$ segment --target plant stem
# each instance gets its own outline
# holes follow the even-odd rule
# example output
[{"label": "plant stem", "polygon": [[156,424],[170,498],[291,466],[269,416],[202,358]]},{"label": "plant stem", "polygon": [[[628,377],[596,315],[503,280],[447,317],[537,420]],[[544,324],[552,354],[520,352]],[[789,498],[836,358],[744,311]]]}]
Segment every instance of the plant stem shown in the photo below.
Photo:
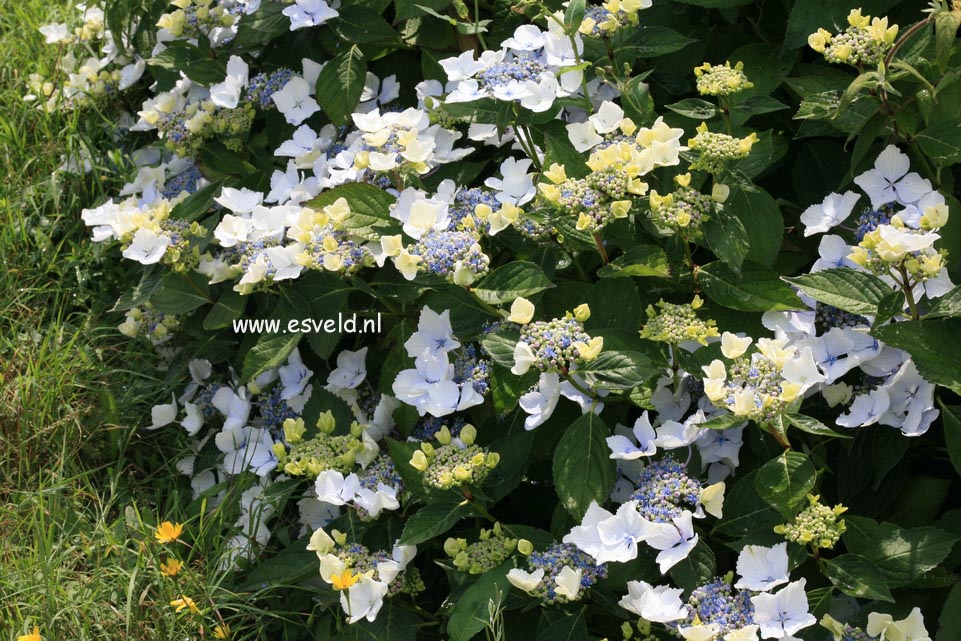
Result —
[{"label": "plant stem", "polygon": [[902,278],[898,283],[902,288],[905,294],[909,308],[912,320],[919,320],[920,316],[914,296],[914,284],[912,284],[903,263],[898,268]]},{"label": "plant stem", "polygon": [[593,236],[600,255],[604,264],[609,264],[610,260],[606,251],[603,245],[603,242],[600,236],[599,232],[594,232]]},{"label": "plant stem", "polygon": [[480,23],[479,12],[479,0],[474,0],[474,30],[483,51],[488,49],[486,42],[480,30],[479,21]]}]

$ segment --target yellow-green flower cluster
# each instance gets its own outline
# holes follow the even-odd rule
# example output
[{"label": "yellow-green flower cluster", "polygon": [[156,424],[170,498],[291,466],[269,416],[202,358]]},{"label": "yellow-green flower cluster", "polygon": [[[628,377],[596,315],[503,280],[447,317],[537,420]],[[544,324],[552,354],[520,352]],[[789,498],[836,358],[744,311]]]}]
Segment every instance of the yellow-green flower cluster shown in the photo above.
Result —
[{"label": "yellow-green flower cluster", "polygon": [[757,134],[753,132],[745,138],[739,138],[723,133],[710,132],[706,123],[702,123],[697,129],[697,134],[687,142],[689,148],[700,152],[698,157],[689,167],[693,170],[703,170],[713,174],[719,173],[723,168],[726,162],[743,158],[748,156],[753,146],[758,140]]},{"label": "yellow-green flower cluster", "polygon": [[715,359],[709,366],[703,366],[705,394],[717,407],[725,409],[735,415],[765,425],[771,424],[800,394],[802,385],[787,381],[782,374],[783,367],[797,355],[797,349],[784,339],[774,339],[762,338],[757,341],[757,351],[747,352],[753,341],[750,337],[741,338],[726,332],[721,337],[722,354],[730,363]]},{"label": "yellow-green flower cluster", "polygon": [[458,570],[471,574],[482,574],[499,565],[513,554],[518,548],[518,540],[507,536],[499,523],[495,523],[491,530],[482,529],[478,541],[469,544],[465,538],[448,538],[444,544],[444,551],[452,560],[453,564]]},{"label": "yellow-green flower cluster", "polygon": [[601,37],[608,36],[620,28],[627,26],[635,26],[639,23],[638,12],[643,9],[651,6],[651,0],[609,0],[600,6],[589,6],[586,11],[578,32],[586,36]]},{"label": "yellow-green flower cluster", "polygon": [[691,241],[701,236],[701,225],[709,220],[714,207],[713,198],[690,187],[691,174],[687,173],[674,177],[679,187],[669,194],[660,195],[656,190],[652,190],[649,197],[650,207],[650,217],[655,226],[664,233],[679,234]]},{"label": "yellow-green flower cluster", "polygon": [[[641,195],[647,192],[647,185],[631,175],[631,171],[610,154],[606,154],[604,160],[597,162],[591,167],[593,171],[585,178],[568,178],[564,166],[554,163],[544,175],[550,182],[539,185],[542,196],[549,202],[564,213],[577,219],[575,225],[578,230],[593,232],[598,231],[613,220],[626,217],[631,207],[630,195]],[[606,149],[615,150],[618,146],[612,145]]]},{"label": "yellow-green flower cluster", "polygon": [[864,65],[876,65],[882,61],[895,42],[898,32],[898,25],[888,26],[888,17],[880,18],[862,15],[860,8],[851,10],[848,16],[848,28],[836,35],[822,28],[808,37],[808,43],[811,48],[822,54],[827,61],[833,63],[847,63],[855,66]]},{"label": "yellow-green flower cluster", "polygon": [[297,214],[287,232],[287,238],[303,245],[304,249],[296,258],[297,263],[309,269],[328,271],[352,275],[364,267],[372,266],[375,262],[372,254],[365,244],[352,237],[345,229],[345,220],[351,216],[352,212],[346,199],[341,197],[333,203],[319,210],[304,206]]},{"label": "yellow-green flower cluster", "polygon": [[441,489],[449,489],[466,484],[477,485],[485,479],[490,471],[498,464],[500,457],[496,452],[490,453],[474,443],[476,436],[476,429],[471,425],[466,425],[461,431],[456,443],[452,437],[446,425],[435,435],[440,446],[434,447],[430,442],[423,442],[410,459],[409,464],[422,473],[428,485]]},{"label": "yellow-green flower cluster", "polygon": [[700,95],[725,96],[754,87],[753,83],[749,81],[743,70],[744,64],[739,61],[732,67],[728,60],[724,65],[712,65],[706,62],[693,70],[696,77],[696,87]]},{"label": "yellow-green flower cluster", "polygon": [[250,102],[239,105],[236,109],[221,109],[208,100],[188,104],[183,112],[160,115],[156,123],[159,130],[163,133],[166,147],[171,151],[183,157],[195,156],[207,141],[214,138],[233,151],[241,151],[246,140],[256,112],[254,106]]},{"label": "yellow-green flower cluster", "polygon": [[820,503],[818,495],[808,495],[809,505],[797,515],[793,521],[776,526],[773,531],[784,536],[786,540],[804,545],[811,545],[816,548],[827,549],[832,549],[846,529],[845,520],[837,518],[848,509],[840,504],[832,508]]},{"label": "yellow-green flower cluster", "polygon": [[223,6],[211,6],[214,0],[174,0],[171,4],[177,7],[174,11],[162,14],[155,26],[168,31],[173,38],[190,37],[196,37],[201,34],[205,35],[214,28],[233,26],[238,17],[230,12]]},{"label": "yellow-green flower cluster", "polygon": [[150,340],[152,344],[158,345],[171,339],[174,333],[180,326],[181,322],[177,316],[170,314],[166,314],[157,310],[148,302],[142,306],[133,308],[127,311],[124,322],[117,329],[126,336],[131,337],[142,336]]},{"label": "yellow-green flower cluster", "polygon": [[332,435],[336,425],[331,412],[327,411],[317,419],[317,435],[307,440],[303,439],[306,427],[302,418],[286,419],[283,424],[285,440],[291,448],[286,452],[284,446],[281,442],[274,446],[278,456],[284,463],[284,471],[293,476],[303,476],[314,478],[326,470],[335,470],[344,474],[349,473],[360,457],[369,453],[369,447],[361,438],[363,431],[361,426],[354,422],[349,435]]},{"label": "yellow-green flower cluster", "polygon": [[691,304],[674,304],[660,300],[656,306],[650,304],[647,309],[648,321],[640,331],[640,336],[645,339],[677,345],[687,341],[695,341],[706,346],[708,338],[719,336],[715,321],[709,319],[705,321],[697,317],[696,312],[704,303],[699,296],[695,296]]},{"label": "yellow-green flower cluster", "polygon": [[854,247],[849,257],[851,261],[879,275],[889,275],[893,270],[898,272],[902,270],[917,282],[923,282],[940,274],[944,266],[948,253],[945,249],[935,250],[933,244],[940,236],[935,232],[948,221],[948,209],[944,204],[926,208],[920,220],[920,230],[906,226],[899,215],[892,216],[890,224],[881,225],[864,235],[858,245]]}]

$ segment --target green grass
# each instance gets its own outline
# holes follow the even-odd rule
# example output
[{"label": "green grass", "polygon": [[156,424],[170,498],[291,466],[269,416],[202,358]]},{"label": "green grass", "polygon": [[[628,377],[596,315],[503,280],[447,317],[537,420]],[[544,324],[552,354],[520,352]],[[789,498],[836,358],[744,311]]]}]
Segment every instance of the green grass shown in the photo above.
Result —
[{"label": "green grass", "polygon": [[[116,255],[93,244],[79,216],[83,207],[100,203],[123,182],[121,177],[101,166],[82,176],[57,171],[65,156],[76,158],[83,148],[111,148],[96,111],[44,113],[22,100],[29,72],[52,73],[59,49],[44,43],[36,28],[65,14],[72,2],[5,1],[0,18],[0,98],[0,432],[0,639],[15,639],[38,624],[45,640],[198,638],[198,621],[174,613],[168,602],[176,596],[176,581],[160,575],[157,566],[163,548],[151,540],[152,524],[177,513],[181,503],[166,451],[137,432],[152,401],[146,353],[122,340],[115,328],[121,316],[108,311],[124,283],[125,272]],[[203,560],[217,551],[197,544],[189,551],[178,543],[177,553],[189,556],[191,581],[201,585],[211,580]]]}]

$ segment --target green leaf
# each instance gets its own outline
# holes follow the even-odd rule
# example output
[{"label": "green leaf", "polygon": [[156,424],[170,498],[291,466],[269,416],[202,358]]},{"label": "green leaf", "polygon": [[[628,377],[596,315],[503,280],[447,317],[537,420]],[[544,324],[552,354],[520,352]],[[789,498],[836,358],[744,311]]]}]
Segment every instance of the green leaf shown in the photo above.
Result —
[{"label": "green leaf", "polygon": [[792,426],[796,427],[800,430],[811,434],[836,438],[853,438],[849,435],[840,433],[825,425],[816,419],[808,416],[796,413],[787,413],[782,415]]},{"label": "green leaf", "polygon": [[816,300],[851,313],[860,315],[875,314],[879,303],[892,291],[891,287],[873,275],[842,267],[812,273],[792,278],[784,277],[785,281],[794,285]]},{"label": "green leaf", "polygon": [[689,98],[676,103],[666,105],[666,108],[686,117],[698,120],[708,120],[716,117],[719,113],[717,106],[712,103],[702,99],[693,98]]},{"label": "green leaf", "polygon": [[958,629],[961,629],[961,583],[956,583],[951,589],[941,610],[939,621],[939,626],[935,641],[952,641],[956,638]]},{"label": "green leaf", "polygon": [[481,344],[484,350],[497,365],[509,369],[513,367],[514,363],[514,349],[519,340],[519,334],[515,332],[501,332],[497,333],[489,333],[483,336],[481,340]]},{"label": "green leaf", "polygon": [[669,570],[669,575],[675,584],[687,591],[692,590],[716,576],[717,571],[715,555],[702,538],[685,558]]},{"label": "green leaf", "polygon": [[726,207],[716,212],[702,227],[704,234],[704,242],[711,251],[730,268],[736,272],[740,271],[741,266],[748,255],[750,248],[748,233],[740,219],[730,213]]},{"label": "green leaf", "polygon": [[579,28],[583,21],[586,9],[586,4],[585,0],[570,0],[564,13],[564,25],[566,33],[575,33]]},{"label": "green leaf", "polygon": [[863,556],[875,564],[890,588],[896,588],[909,584],[937,566],[950,552],[960,537],[935,527],[901,528],[889,523],[881,523],[865,517],[851,516],[845,518],[847,529],[842,537],[849,552]]},{"label": "green leaf", "polygon": [[[299,332],[288,333],[284,330],[280,333],[270,333],[261,335],[253,347],[244,357],[241,380],[246,383],[251,381],[265,371],[283,365],[287,358],[305,335]],[[282,327],[286,325],[288,318],[283,315],[279,315]]]},{"label": "green leaf", "polygon": [[164,274],[155,272],[144,271],[137,285],[129,289],[122,294],[110,311],[126,311],[140,305],[149,300],[152,295],[162,286]]},{"label": "green leaf", "polygon": [[217,180],[198,190],[176,205],[171,211],[170,218],[177,220],[182,220],[187,222],[191,222],[197,219],[208,211],[214,202],[214,198],[219,194],[223,185],[224,180]]},{"label": "green leaf", "polygon": [[814,489],[817,473],[815,468],[806,455],[793,451],[787,451],[759,468],[755,483],[755,488],[759,496],[781,512],[787,518],[793,517],[797,512],[797,508],[804,504],[807,496]]},{"label": "green leaf", "polygon": [[877,567],[865,557],[855,554],[845,554],[824,561],[825,576],[843,593],[853,597],[894,602],[888,586]]},{"label": "green leaf", "polygon": [[606,501],[615,480],[616,468],[605,439],[610,435],[608,428],[596,414],[588,412],[568,427],[558,443],[553,456],[553,475],[555,488],[563,506],[579,521],[592,501],[600,503]]},{"label": "green leaf", "polygon": [[752,470],[738,479],[725,497],[724,516],[717,529],[722,534],[735,538],[745,536],[755,531],[769,529],[782,522],[778,514],[758,494],[755,488],[758,471]]},{"label": "green leaf", "polygon": [[285,5],[277,3],[266,3],[253,13],[239,16],[237,35],[231,43],[232,47],[242,51],[260,47],[280,36],[290,32],[290,18],[282,13]]},{"label": "green leaf", "polygon": [[787,284],[782,281],[776,272],[764,266],[751,262],[744,263],[740,274],[735,273],[731,268],[720,262],[713,262],[700,268],[698,272],[698,280],[708,298],[720,305],[741,311],[752,312],[796,310],[806,308]]},{"label": "green leaf", "polygon": [[954,316],[961,316],[961,286],[957,286],[938,299],[932,306],[930,310],[924,317],[926,319],[931,319]]},{"label": "green leaf", "polygon": [[664,250],[660,247],[652,245],[638,245],[630,248],[623,254],[597,271],[600,278],[641,277],[661,277],[666,278],[670,277],[670,270],[667,256]]},{"label": "green leaf", "polygon": [[961,393],[961,363],[955,351],[944,347],[955,344],[961,333],[961,318],[947,318],[937,320],[900,322],[872,329],[871,333],[886,344],[907,351],[911,356],[920,374],[929,381],[949,388],[957,393]]},{"label": "green leaf", "polygon": [[390,217],[390,206],[397,200],[387,192],[372,185],[364,183],[347,183],[325,191],[303,205],[320,210],[331,205],[341,198],[345,198],[352,212],[343,221],[344,227],[353,234],[372,240],[386,234],[400,232],[398,221]]},{"label": "green leaf", "polygon": [[564,616],[546,625],[541,626],[534,641],[588,641],[589,637],[585,615],[587,609],[583,606],[574,614]]},{"label": "green leaf", "polygon": [[638,58],[651,58],[661,56],[681,50],[696,40],[667,27],[656,25],[646,25],[632,31],[628,29],[618,30],[617,34],[623,33],[623,42],[615,41],[615,56],[618,61],[624,60],[632,64]]},{"label": "green leaf", "polygon": [[715,417],[698,425],[699,428],[717,430],[721,431],[742,425],[746,422],[746,419],[731,413],[726,413]]},{"label": "green leaf", "polygon": [[770,267],[778,257],[784,234],[783,218],[776,202],[767,192],[759,189],[751,191],[744,189],[735,189],[725,204],[725,208],[740,220],[747,233],[748,248],[747,259]]},{"label": "green leaf", "polygon": [[590,386],[613,390],[620,389],[630,389],[642,383],[656,374],[658,370],[647,356],[639,352],[610,350],[601,352],[596,358],[586,363],[578,369],[578,372]]},{"label": "green leaf", "polygon": [[235,320],[241,317],[246,307],[247,297],[231,289],[227,289],[221,295],[212,307],[204,319],[203,324],[204,329],[209,330],[220,329],[228,326]]},{"label": "green leaf", "polygon": [[513,566],[513,562],[509,560],[498,567],[483,574],[479,578],[456,597],[447,625],[447,633],[452,641],[467,641],[479,632],[487,627],[489,620],[488,607],[492,602],[496,605],[500,604],[510,589],[507,573]]},{"label": "green leaf", "polygon": [[285,585],[297,584],[318,574],[318,560],[315,552],[305,549],[309,541],[307,536],[295,541],[272,557],[266,559],[256,566],[244,577],[240,589],[245,591],[262,589],[266,585]]},{"label": "green leaf", "polygon": [[943,424],[945,440],[949,458],[956,471],[961,475],[961,406],[951,406],[945,405],[939,398],[939,404],[942,411]]},{"label": "green leaf", "polygon": [[446,532],[469,512],[466,501],[447,500],[430,503],[407,519],[400,541],[401,545],[415,545],[425,542]]},{"label": "green leaf", "polygon": [[325,64],[319,75],[316,87],[316,97],[323,110],[334,124],[342,125],[347,123],[362,94],[367,70],[366,58],[358,46],[354,45]]},{"label": "green leaf", "polygon": [[335,32],[346,42],[352,44],[403,45],[401,37],[380,14],[380,12],[365,7],[347,3],[338,10],[339,14],[337,19],[331,23]]},{"label": "green leaf", "polygon": [[490,378],[490,386],[495,410],[499,416],[504,416],[515,408],[520,397],[536,384],[538,379],[538,372],[533,368],[520,377],[511,373],[508,368],[494,362]]},{"label": "green leaf", "polygon": [[733,106],[732,110],[746,114],[755,115],[769,113],[789,108],[787,105],[769,96],[761,95],[749,96],[746,100]]},{"label": "green leaf", "polygon": [[164,276],[161,286],[150,296],[150,302],[157,310],[167,314],[185,314],[210,302],[209,287],[206,277],[196,272],[191,272],[184,274],[170,272]]},{"label": "green leaf", "polygon": [[514,261],[497,268],[481,281],[472,291],[477,298],[488,304],[498,304],[509,303],[519,297],[527,297],[545,290],[554,286],[540,267],[533,263],[524,261]]}]

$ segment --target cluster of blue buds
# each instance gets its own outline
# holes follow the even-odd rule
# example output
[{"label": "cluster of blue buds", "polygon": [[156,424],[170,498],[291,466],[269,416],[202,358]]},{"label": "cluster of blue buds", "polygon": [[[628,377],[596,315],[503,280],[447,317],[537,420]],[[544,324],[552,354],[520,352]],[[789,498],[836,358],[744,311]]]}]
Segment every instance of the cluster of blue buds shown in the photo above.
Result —
[{"label": "cluster of blue buds", "polygon": [[684,466],[671,457],[665,457],[646,466],[639,476],[637,483],[638,489],[632,493],[630,500],[638,502],[638,510],[645,519],[655,522],[669,522],[684,511],[695,512],[699,504],[702,484],[698,479],[687,476]]},{"label": "cluster of blue buds", "polygon": [[688,599],[688,618],[669,625],[675,628],[699,624],[705,626],[718,625],[716,634],[710,639],[722,639],[726,633],[738,630],[753,624],[754,610],[750,592],[746,590],[735,590],[729,581],[722,578],[716,579],[694,589]]},{"label": "cluster of blue buds", "polygon": [[247,89],[247,99],[261,109],[268,109],[275,108],[271,96],[277,92],[282,90],[295,74],[291,69],[281,68],[275,71],[260,73],[250,78]]},{"label": "cluster of blue buds", "polygon": [[408,248],[409,254],[423,257],[420,267],[432,274],[444,277],[450,282],[462,285],[469,285],[486,274],[489,268],[490,260],[480,247],[478,234],[465,231],[432,231],[422,237],[419,241]]}]

